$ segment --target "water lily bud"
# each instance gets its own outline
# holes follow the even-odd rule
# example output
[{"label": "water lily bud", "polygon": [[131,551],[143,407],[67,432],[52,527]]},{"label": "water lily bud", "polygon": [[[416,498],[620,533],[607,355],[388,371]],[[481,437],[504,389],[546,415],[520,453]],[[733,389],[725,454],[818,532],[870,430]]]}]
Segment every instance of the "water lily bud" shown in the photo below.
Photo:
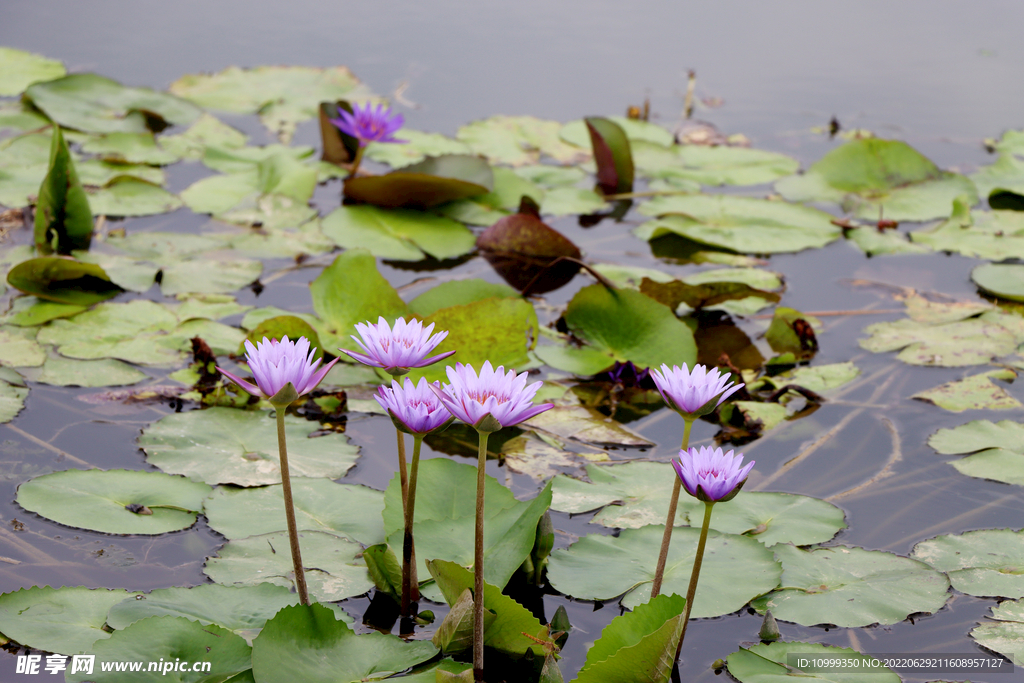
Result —
[{"label": "water lily bud", "polygon": [[777,622],[770,610],[766,610],[764,618],[758,635],[761,640],[767,642],[773,642],[779,639],[781,635]]}]

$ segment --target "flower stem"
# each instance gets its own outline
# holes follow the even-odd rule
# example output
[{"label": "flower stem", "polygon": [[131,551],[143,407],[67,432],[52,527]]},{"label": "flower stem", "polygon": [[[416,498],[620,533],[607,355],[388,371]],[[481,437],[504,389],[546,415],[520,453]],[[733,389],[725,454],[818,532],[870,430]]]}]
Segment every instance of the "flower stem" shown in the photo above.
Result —
[{"label": "flower stem", "polygon": [[363,157],[366,145],[360,143],[354,159],[352,162],[349,177],[355,177]]},{"label": "flower stem", "polygon": [[286,407],[278,407],[276,411],[280,461],[284,502],[295,580],[300,603],[304,605],[310,605],[308,596],[301,557],[291,489],[289,469],[287,457],[284,420]]},{"label": "flower stem", "polygon": [[[673,489],[669,505],[667,518],[650,598],[656,598],[660,593],[672,534],[681,487],[681,481],[678,476],[674,476]],[[693,423],[693,418],[684,418],[684,431],[680,450],[687,450],[690,433]]]},{"label": "flower stem", "polygon": [[483,639],[484,629],[484,549],[483,545],[484,519],[484,502],[487,444],[489,432],[479,431],[479,442],[475,530],[474,577],[474,618],[473,657],[474,681],[483,681],[484,651],[484,643]]},{"label": "flower stem", "polygon": [[687,593],[681,634],[676,656],[678,659],[678,654],[681,649],[692,607],[708,535],[714,502],[705,502],[705,513],[703,523]]},{"label": "flower stem", "polygon": [[404,435],[401,431],[396,429],[400,480],[401,496],[403,511],[403,515],[407,506],[408,492],[408,478],[407,463],[405,449]]},{"label": "flower stem", "polygon": [[405,527],[403,550],[401,613],[403,617],[412,617],[414,610],[410,607],[419,600],[419,594],[413,535],[415,500],[419,460],[423,436],[414,434],[414,446],[408,484],[408,491],[406,503],[404,507]]}]

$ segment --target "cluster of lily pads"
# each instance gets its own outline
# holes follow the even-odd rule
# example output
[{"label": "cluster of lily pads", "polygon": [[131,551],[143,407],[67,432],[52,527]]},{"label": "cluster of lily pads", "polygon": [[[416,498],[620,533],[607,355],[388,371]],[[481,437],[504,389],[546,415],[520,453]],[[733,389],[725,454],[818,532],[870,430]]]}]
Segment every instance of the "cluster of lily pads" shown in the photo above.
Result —
[{"label": "cluster of lily pads", "polygon": [[[617,675],[667,681],[686,619],[720,616],[748,607],[796,624],[850,627],[892,623],[943,608],[952,587],[968,595],[1007,598],[971,636],[1008,657],[1024,649],[1021,531],[984,529],[920,541],[909,558],[832,542],[847,522],[837,506],[805,495],[743,491],[703,520],[703,502],[684,498],[664,525],[680,481],[668,462],[625,461],[606,449],[654,445],[622,423],[661,408],[662,398],[645,368],[702,364],[734,372],[747,386],[702,418],[720,424],[720,442],[743,443],[804,414],[858,379],[854,363],[814,365],[819,320],[777,305],[764,337],[775,355],[768,360],[730,317],[750,316],[779,302],[784,283],[758,257],[821,247],[843,237],[869,254],[944,251],[990,260],[971,275],[991,302],[950,303],[904,292],[907,319],[870,325],[861,346],[914,365],[999,367],[915,395],[948,410],[1021,408],[996,382],[1017,376],[1024,323],[1006,301],[1024,301],[1024,266],[1001,262],[1024,254],[1024,133],[1010,132],[991,144],[998,160],[969,177],[943,171],[903,142],[860,136],[849,139],[803,172],[788,156],[744,147],[677,144],[670,132],[650,122],[614,117],[563,123],[503,115],[462,126],[454,138],[402,129],[403,143],[362,145],[356,128],[333,125],[380,101],[345,69],[265,67],[182,77],[166,92],[128,87],[94,74],[65,74],[61,63],[0,47],[0,96],[21,96],[0,105],[0,186],[1,268],[10,287],[0,325],[0,422],[14,420],[34,383],[87,387],[131,386],[120,397],[171,396],[190,407],[146,426],[138,443],[159,472],[70,470],[38,476],[19,485],[17,504],[59,524],[110,534],[158,534],[190,528],[201,514],[227,541],[204,566],[211,584],[149,592],[36,587],[0,595],[0,633],[40,651],[124,659],[205,658],[232,680],[365,680],[411,670],[404,680],[456,680],[473,676],[464,654],[476,641],[547,682],[561,680],[556,656],[572,630],[563,610],[546,623],[507,594],[514,574],[578,600],[618,601],[628,612],[607,624],[576,680],[612,680]],[[344,346],[355,325],[380,318],[420,320],[450,334],[436,347],[452,364],[545,370],[535,401],[553,406],[469,449],[455,426],[423,440],[436,450],[504,458],[505,466],[547,482],[533,499],[523,500],[478,468],[440,457],[419,462],[415,515],[399,470],[384,492],[341,482],[360,452],[336,426],[347,412],[382,413],[369,387],[387,376],[357,365],[336,362],[298,411],[277,410],[217,375],[217,366],[241,357],[245,342],[305,337],[316,358]],[[968,476],[1024,485],[1024,426],[983,420],[936,432],[928,443]],[[648,219],[632,229],[654,252],[708,266],[686,274],[593,261],[543,219],[574,214],[589,223],[620,220],[633,208]],[[372,591],[400,602],[412,575],[422,597],[451,607],[429,642],[355,631],[338,601]],[[377,259],[440,268],[461,263],[479,252],[508,285],[473,278],[443,282],[407,300],[380,272]],[[309,265],[324,266],[310,286],[312,313],[239,304],[234,291]],[[810,643],[767,642],[720,654],[738,681],[786,673],[788,652],[857,653]],[[215,219],[198,234],[135,230],[113,218],[159,214],[184,208]],[[550,512],[596,512],[591,523],[619,532],[589,534],[556,551]],[[257,115],[280,142],[256,147],[210,111]],[[196,160],[214,172],[177,194],[168,191],[163,166]],[[310,202],[319,183],[341,178],[346,202],[322,216]],[[585,267],[598,282],[579,289],[563,308],[540,296],[567,284]],[[320,117],[322,151],[289,145],[297,124]],[[701,187],[770,184],[776,192],[768,199],[704,192]],[[284,519],[291,506],[303,556],[297,572]],[[707,548],[699,591],[685,602],[699,545]],[[473,544],[478,490],[485,494],[483,546]],[[409,368],[410,381],[446,379],[441,366]],[[402,572],[407,521],[415,538],[415,567]],[[292,593],[304,566],[311,607]],[[470,568],[479,549],[485,557],[482,592]],[[286,470],[275,451],[279,438],[293,445]],[[484,607],[483,637],[472,637],[476,605]],[[392,167],[390,173],[355,175],[371,163]],[[908,232],[892,223],[939,221]],[[839,205],[844,219],[807,204]],[[165,373],[174,384],[140,384]],[[282,481],[290,468],[290,507]]]}]

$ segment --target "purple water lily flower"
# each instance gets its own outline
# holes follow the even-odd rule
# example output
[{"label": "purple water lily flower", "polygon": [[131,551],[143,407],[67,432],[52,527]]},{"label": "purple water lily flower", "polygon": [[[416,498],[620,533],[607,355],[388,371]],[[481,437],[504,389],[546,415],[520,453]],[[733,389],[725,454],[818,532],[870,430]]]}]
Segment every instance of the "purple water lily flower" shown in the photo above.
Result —
[{"label": "purple water lily flower", "polygon": [[353,114],[339,108],[339,119],[330,119],[331,123],[344,133],[359,140],[360,147],[364,147],[370,142],[389,142],[402,143],[407,141],[394,138],[393,134],[399,130],[404,123],[404,117],[400,114],[395,114],[390,107],[386,108],[379,102],[374,109],[368,101],[362,109],[358,104],[353,105]]},{"label": "purple water lily flower", "polygon": [[703,446],[699,448],[691,448],[687,451],[680,450],[679,459],[671,461],[687,493],[702,501],[712,503],[730,501],[741,489],[755,463],[751,461],[743,466],[743,454],[736,454],[731,450],[726,453],[720,448],[711,448]]},{"label": "purple water lily flower", "polygon": [[[310,351],[310,341],[304,337],[292,342],[285,335],[280,341],[265,338],[254,347],[250,341],[245,341],[247,363],[255,379],[255,385],[217,366],[220,372],[250,394],[274,401],[275,397],[294,400],[311,391],[320,383],[338,359],[332,361],[318,370],[322,360],[314,360],[315,348]],[[281,391],[290,383],[296,395]]]},{"label": "purple water lily flower", "polygon": [[652,370],[651,374],[658,389],[667,404],[686,418],[692,419],[710,413],[727,398],[742,387],[743,383],[734,386],[730,379],[731,375],[722,376],[716,367],[709,371],[704,365],[696,364],[691,372],[685,362],[682,367],[674,366],[670,369],[664,363],[659,370]]},{"label": "purple water lily flower", "polygon": [[503,365],[494,370],[489,361],[485,361],[478,376],[472,367],[458,362],[455,368],[448,366],[446,370],[450,383],[444,386],[443,390],[432,386],[432,390],[456,418],[482,431],[493,431],[520,423],[553,407],[551,403],[534,405],[532,399],[543,383],[539,381],[527,386],[528,373],[524,372],[517,376],[514,370],[504,371]]},{"label": "purple water lily flower", "polygon": [[414,319],[407,324],[403,317],[396,320],[392,329],[382,316],[377,323],[359,323],[355,325],[361,339],[352,334],[352,339],[362,348],[365,354],[344,349],[339,349],[358,362],[374,367],[378,367],[395,376],[406,374],[412,368],[424,367],[453,355],[456,351],[450,351],[427,358],[428,354],[434,350],[449,334],[446,330],[430,336],[434,326],[434,322],[424,328],[421,321]]},{"label": "purple water lily flower", "polygon": [[[392,387],[380,386],[375,400],[389,413],[397,429],[414,435],[421,436],[440,430],[447,426],[454,418],[438,397],[430,388],[426,379],[421,377],[415,386],[410,378],[405,377],[401,386],[397,380],[392,379]],[[440,390],[440,382],[434,381],[433,385]]]}]

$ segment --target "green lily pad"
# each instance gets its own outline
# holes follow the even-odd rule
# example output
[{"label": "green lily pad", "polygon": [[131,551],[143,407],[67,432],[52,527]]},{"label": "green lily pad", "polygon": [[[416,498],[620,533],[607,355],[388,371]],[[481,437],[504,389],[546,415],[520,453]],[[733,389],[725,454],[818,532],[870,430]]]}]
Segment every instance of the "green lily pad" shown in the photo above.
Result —
[{"label": "green lily pad", "polygon": [[469,147],[472,153],[483,155],[492,162],[518,166],[538,163],[542,154],[552,158],[561,164],[574,164],[589,158],[588,151],[562,141],[559,136],[562,126],[559,122],[539,119],[529,116],[506,116],[500,115],[463,125],[457,130],[456,138]]},{"label": "green lily pad", "polygon": [[171,365],[183,360],[185,351],[191,351],[190,339],[195,336],[202,337],[215,353],[233,353],[246,335],[241,330],[208,320],[189,320],[179,324],[177,316],[168,308],[148,300],[135,300],[125,303],[104,303],[68,319],[54,320],[37,335],[38,342],[56,345],[60,353],[66,357],[89,360],[103,358],[115,358],[143,365]]},{"label": "green lily pad", "polygon": [[10,422],[24,408],[24,402],[29,392],[29,388],[22,386],[16,386],[11,384],[6,381],[0,381],[0,424]]},{"label": "green lily pad", "polygon": [[1024,533],[1003,529],[986,529],[956,534],[944,535],[916,544],[911,556],[948,575],[953,588],[969,595],[1020,598],[1024,596]]},{"label": "green lily pad", "polygon": [[[548,581],[558,591],[582,600],[608,600],[625,594],[620,603],[628,609],[648,601],[664,529],[662,525],[648,525],[637,529],[624,529],[617,538],[598,534],[587,535],[566,549],[555,550],[549,557]],[[702,567],[700,581],[691,614],[695,618],[719,616],[739,610],[752,599],[775,588],[778,584],[782,569],[765,546],[750,538],[710,531]],[[665,594],[686,594],[700,532],[699,529],[676,527],[673,532],[662,590]]]},{"label": "green lily pad", "polygon": [[104,187],[88,192],[90,206],[97,215],[120,216],[142,216],[166,213],[179,209],[184,205],[181,199],[155,184],[129,176],[122,176],[114,179]]},{"label": "green lily pad", "polygon": [[[727,657],[728,673],[742,683],[770,683],[798,677],[831,683],[854,683],[865,680],[865,674],[870,670],[872,683],[900,683],[901,678],[890,669],[872,663],[876,658],[863,655],[851,649],[824,645],[819,643],[793,642],[757,643],[749,648],[742,647]],[[811,659],[823,659],[836,664],[832,669],[824,671],[811,668],[797,669],[791,665],[791,655],[806,654]]]},{"label": "green lily pad", "polygon": [[928,443],[940,454],[972,454],[949,463],[965,475],[1024,486],[1024,447],[1021,446],[1024,428],[1021,424],[1007,420],[995,423],[985,420],[971,422],[952,429],[940,429],[930,437]]},{"label": "green lily pad", "polygon": [[56,355],[50,355],[38,372],[34,372],[31,377],[32,381],[58,386],[98,387],[131,385],[149,378],[147,374],[129,364],[113,359],[87,360],[75,360]]},{"label": "green lily pad", "polygon": [[[646,143],[665,148],[670,147],[674,142],[674,138],[671,132],[659,125],[645,121],[619,116],[611,116],[606,118],[619,126],[633,145],[637,143]],[[579,119],[565,124],[561,129],[559,135],[565,142],[583,149],[589,149],[591,142],[584,119]]]},{"label": "green lily pad", "polygon": [[910,232],[912,242],[926,245],[935,250],[961,254],[965,256],[999,261],[1009,258],[1024,258],[1024,213],[1013,211],[970,211],[968,197],[959,197],[954,201],[952,215],[934,228]]},{"label": "green lily pad", "polygon": [[[153,535],[187,528],[196,522],[198,511],[202,511],[202,501],[211,491],[210,487],[184,478],[160,473],[125,470],[65,470],[36,477],[20,485],[16,500],[21,507],[64,525],[107,533]],[[143,505],[139,513],[128,509]]]},{"label": "green lily pad", "polygon": [[[408,308],[397,292],[378,271],[374,257],[364,249],[351,249],[338,256],[310,285],[314,309],[322,322],[315,325],[326,350],[332,353],[338,348],[350,348],[354,343],[349,337],[355,333],[355,324],[368,321],[374,324],[381,315],[391,323],[397,318],[408,315]],[[336,296],[343,291],[346,296]]]},{"label": "green lily pad", "polygon": [[683,627],[683,613],[686,601],[680,595],[660,595],[649,602],[637,606],[635,610],[614,618],[603,630],[601,636],[587,652],[587,659],[574,683],[628,683],[638,680],[667,683],[671,675]]},{"label": "green lily pad", "polygon": [[627,447],[653,447],[653,443],[627,427],[605,416],[593,408],[582,406],[570,406],[556,405],[556,406],[528,420],[525,425],[560,439],[567,439],[598,446]]},{"label": "green lily pad", "polygon": [[[240,486],[258,486],[280,483],[281,479],[276,420],[272,413],[242,411],[230,408],[215,407],[209,409],[169,414],[145,429],[139,439],[139,445],[147,454],[147,461],[165,472],[180,474],[212,484],[234,484]],[[358,447],[351,445],[343,434],[334,433],[314,438],[307,437],[318,428],[317,423],[288,415],[285,419],[285,431],[290,471],[293,477],[315,477],[340,478],[353,466],[358,455]]]},{"label": "green lily pad", "polygon": [[15,102],[7,102],[0,104],[0,131],[9,130],[24,132],[43,128],[48,125],[50,121],[20,100]]},{"label": "green lily pad", "polygon": [[910,397],[926,401],[953,412],[982,409],[997,410],[1012,410],[1024,407],[1020,402],[998,385],[992,382],[992,378],[1013,381],[1018,376],[1014,370],[1002,369],[979,374],[960,380],[947,383],[934,388],[916,393]]},{"label": "green lily pad", "polygon": [[831,623],[843,627],[858,627],[873,624],[895,624],[913,613],[936,613],[947,601],[949,582],[945,575],[932,569],[922,562],[885,552],[842,546],[804,550],[788,545],[777,545],[774,551],[783,568],[781,583],[783,587],[753,601],[752,606],[760,613],[770,609],[776,618],[808,626]]},{"label": "green lily pad", "polygon": [[190,259],[162,268],[161,292],[166,296],[190,293],[208,294],[233,292],[252,283],[259,278],[262,271],[262,264],[258,261],[249,259],[225,257],[211,257]]},{"label": "green lily pad", "polygon": [[428,316],[445,307],[469,304],[493,297],[506,298],[519,298],[519,292],[504,284],[487,282],[481,279],[471,278],[469,279],[444,282],[417,296],[409,302],[409,307],[412,313],[422,317]]},{"label": "green lily pad", "polygon": [[19,136],[0,142],[0,200],[0,204],[13,208],[31,205],[30,196],[38,196],[40,184],[48,173],[52,136],[44,133],[34,133]]},{"label": "green lily pad", "polygon": [[241,326],[244,330],[252,331],[260,325],[270,319],[283,316],[293,316],[302,320],[315,329],[315,327],[319,321],[314,315],[303,313],[289,311],[279,308],[273,306],[251,309],[242,319]]},{"label": "green lily pad", "polygon": [[880,214],[891,220],[923,221],[948,216],[951,202],[960,195],[967,195],[969,205],[978,202],[977,192],[971,180],[957,174],[945,172],[904,142],[874,138],[863,138],[850,141],[831,151],[809,168],[804,174],[791,176],[777,182],[775,188],[786,199],[799,202],[826,201],[840,203],[844,210],[860,218],[877,220]]},{"label": "green lily pad", "polygon": [[431,133],[402,128],[399,136],[407,142],[400,144],[373,144],[366,147],[365,158],[379,163],[384,163],[396,169],[420,162],[426,157],[453,154],[461,155],[470,153],[469,147],[464,143],[438,133]]},{"label": "green lily pad", "polygon": [[[384,503],[384,493],[360,485],[338,484],[326,478],[315,479],[292,477],[292,492],[297,528],[301,530],[322,531],[348,537],[365,545],[372,545],[384,541],[384,530],[381,519]],[[231,540],[286,530],[282,488],[279,484],[260,488],[242,489],[220,486],[205,502],[205,513],[211,528]]]},{"label": "green lily pad", "polygon": [[634,231],[635,236],[649,241],[668,234],[676,234],[696,242],[741,253],[774,253],[795,252],[824,246],[841,236],[841,229],[831,223],[832,216],[816,209],[782,202],[727,195],[686,195],[680,196],[658,197],[640,206],[640,213],[658,218],[640,225]]},{"label": "green lily pad", "polygon": [[674,146],[667,148],[663,146],[640,143],[633,146],[633,154],[638,173],[645,176],[672,181],[691,181],[707,186],[728,185],[752,185],[772,182],[797,171],[800,163],[791,157],[779,153],[742,147],[695,145]]},{"label": "green lily pad", "polygon": [[457,200],[486,194],[491,191],[494,184],[493,172],[487,162],[477,156],[465,154],[428,157],[421,161],[396,171],[378,176],[345,177],[343,193],[348,201],[370,204],[385,208],[423,209]]},{"label": "green lily pad", "polygon": [[842,362],[824,365],[797,367],[792,370],[765,379],[766,382],[777,388],[790,384],[795,384],[820,394],[825,394],[847,384],[862,373],[853,362]]},{"label": "green lily pad", "polygon": [[299,257],[323,254],[335,250],[335,244],[322,233],[317,221],[304,222],[294,229],[271,228],[265,224],[258,232],[247,228],[239,228],[240,232],[228,236],[228,245],[235,251],[242,255],[258,259],[281,258],[302,259]]},{"label": "green lily pad", "polygon": [[7,275],[7,282],[19,290],[43,299],[59,303],[80,306],[88,306],[112,298],[123,290],[112,282],[100,266],[87,263],[82,263],[68,257],[44,256],[23,261],[11,269]]},{"label": "green lily pad", "polygon": [[138,593],[120,589],[91,589],[84,587],[65,587],[57,588],[35,586],[0,595],[0,631],[7,637],[27,647],[43,651],[70,655],[93,651],[92,646],[99,641],[109,638],[111,633],[103,629],[109,608],[123,600],[135,597]]},{"label": "green lily pad", "polygon": [[152,133],[113,133],[88,139],[82,146],[82,151],[96,155],[104,160],[113,162],[158,165],[167,165],[181,160],[182,156],[172,151],[164,149],[157,141]]},{"label": "green lily pad", "polygon": [[160,146],[166,151],[183,159],[194,160],[202,159],[207,148],[215,147],[221,149],[237,149],[245,146],[248,136],[234,128],[220,121],[211,115],[204,112],[187,130],[179,134],[160,137]]},{"label": "green lily pad", "polygon": [[261,122],[285,144],[289,142],[298,123],[318,117],[319,102],[340,100],[361,101],[372,98],[372,93],[344,66],[321,68],[294,66],[265,66],[248,69],[233,66],[214,74],[192,74],[181,77],[169,87],[170,92],[206,108],[241,114],[259,114]]},{"label": "green lily pad", "polygon": [[871,336],[858,341],[861,347],[871,352],[880,353],[902,349],[897,357],[904,362],[913,365],[932,365],[955,367],[987,363],[994,358],[1012,354],[1020,340],[1013,330],[1013,322],[1002,314],[991,311],[976,318],[941,324],[927,324],[908,319],[872,324],[863,331]]},{"label": "green lily pad", "polygon": [[[143,595],[125,599],[110,608],[106,621],[111,628],[121,630],[142,619],[155,616],[181,617],[204,624],[215,625],[233,632],[250,643],[267,621],[283,608],[298,603],[298,595],[281,586],[266,583],[253,586],[226,586],[219,584],[207,584],[186,588],[174,588],[158,589]],[[353,619],[337,605],[326,605],[332,609],[339,620],[351,623]]]},{"label": "green lily pad", "polygon": [[540,206],[540,214],[545,215],[562,216],[566,215],[589,214],[601,211],[608,207],[606,200],[592,189],[565,187],[551,189],[546,192]]},{"label": "green lily pad", "polygon": [[16,96],[33,83],[52,80],[64,76],[66,71],[62,62],[46,58],[40,55],[8,47],[0,47],[0,92],[0,96]]},{"label": "green lily pad", "polygon": [[971,279],[984,291],[1005,299],[1016,301],[1024,301],[1024,265],[1010,264],[995,264],[989,263],[974,268],[971,274]]},{"label": "green lily pad", "polygon": [[1018,666],[1022,663],[1021,652],[1024,652],[1024,601],[1005,601],[993,608],[991,617],[997,623],[985,622],[971,631],[970,635],[981,646],[1004,655]]},{"label": "green lily pad", "polygon": [[125,290],[143,293],[149,290],[153,285],[160,268],[149,263],[141,262],[129,256],[91,251],[75,250],[72,255],[81,262],[94,264],[100,267],[106,274],[110,281]]},{"label": "green lily pad", "polygon": [[475,236],[461,224],[450,219],[410,210],[390,210],[367,205],[357,206],[343,206],[333,211],[322,219],[322,229],[325,235],[345,249],[360,248],[368,249],[374,256],[405,261],[418,261],[430,256],[439,259],[453,258],[472,251],[475,244]]},{"label": "green lily pad", "polygon": [[853,243],[869,256],[889,254],[928,253],[933,250],[926,245],[911,240],[907,234],[892,230],[879,230],[875,227],[868,225],[847,230],[844,232],[846,239]]},{"label": "green lily pad", "polygon": [[[563,476],[553,479],[552,509],[570,513],[580,513],[602,508],[591,522],[614,528],[638,528],[651,524],[663,524],[674,482],[674,473],[669,463],[634,462],[609,466],[589,465],[586,470],[590,483]],[[840,530],[846,527],[842,510],[827,502],[812,497],[790,494],[743,491],[727,504],[717,505],[712,512],[711,528],[726,533],[747,535],[768,546],[783,543],[806,545],[828,541]],[[677,508],[675,524],[699,527],[703,522],[704,504],[694,499],[682,495]]]},{"label": "green lily pad", "polygon": [[[366,593],[373,585],[361,556],[363,551],[362,546],[344,537],[317,531],[304,531],[299,534],[300,549],[310,598],[322,602],[331,602]],[[295,584],[288,532],[278,532],[228,541],[215,556],[208,559],[203,572],[214,582],[227,585],[254,585],[269,583],[290,588]]]},{"label": "green lily pad", "polygon": [[[477,467],[435,457],[420,463],[418,478],[414,528],[415,545],[420,579],[425,581],[428,575],[426,559],[451,561],[467,567],[473,565]],[[492,478],[488,476],[485,480],[484,574],[488,583],[503,588],[533,549],[538,522],[550,504],[550,489],[546,488],[531,500],[517,501],[511,491]],[[404,522],[399,481],[396,473],[384,495],[384,533],[391,548],[401,548],[403,543]]]},{"label": "green lily pad", "polygon": [[1009,191],[1019,195],[1024,194],[1024,160],[1010,153],[1003,153],[998,156],[995,162],[981,168],[975,173],[970,176],[981,195],[988,197],[993,191],[1000,190]]},{"label": "green lily pad", "polygon": [[297,680],[312,683],[356,683],[387,678],[432,658],[438,649],[428,642],[416,641],[408,642],[394,635],[373,632],[357,636],[346,624],[336,620],[333,613],[326,606],[314,604],[309,606],[298,605],[285,608],[269,621],[253,644],[252,661],[254,678],[261,681]]},{"label": "green lily pad", "polygon": [[610,460],[610,456],[604,452],[588,452],[580,453],[564,450],[564,446],[555,439],[541,437],[537,434],[515,436],[502,445],[501,452],[507,469],[517,473],[527,475],[539,482],[544,482],[560,473],[566,473],[578,471],[588,462],[605,462]]},{"label": "green lily pad", "polygon": [[[455,350],[455,354],[445,359],[444,366],[460,362],[479,370],[488,359],[494,367],[503,366],[506,370],[521,369],[530,361],[528,353],[535,343],[539,324],[535,310],[529,301],[519,298],[491,297],[467,304],[451,306],[438,310],[423,319],[424,325],[435,324],[435,330],[449,330],[449,336],[435,349],[435,354]],[[441,363],[430,366],[411,370],[408,376],[416,383],[420,377],[425,377],[430,381],[447,379],[446,371]],[[479,324],[486,319],[487,325]]]},{"label": "green lily pad", "polygon": [[186,125],[196,120],[202,112],[197,107],[173,95],[144,88],[126,87],[115,81],[95,74],[70,74],[58,79],[32,85],[25,92],[25,96],[51,119],[64,127],[90,133],[145,132],[149,130],[148,119],[161,120],[167,124]]},{"label": "green lily pad", "polygon": [[5,326],[0,326],[0,365],[19,367],[34,367],[42,365],[46,358],[46,352],[35,340],[36,330],[31,328],[24,328]]},{"label": "green lily pad", "polygon": [[[512,654],[523,654],[529,650],[541,652],[543,647],[552,647],[553,643],[547,626],[542,624],[531,612],[511,598],[503,594],[498,586],[485,582],[483,600],[486,614],[494,613],[493,619],[485,619],[484,636],[485,646]],[[441,560],[430,560],[427,566],[449,605],[454,609],[463,595],[474,586],[473,572],[457,564]]]},{"label": "green lily pad", "polygon": [[[90,652],[96,655],[96,663],[92,673],[80,672],[72,674],[69,666],[65,679],[70,682],[125,683],[138,681],[145,683],[183,683],[204,680],[234,680],[233,675],[248,671],[251,665],[251,649],[242,637],[215,625],[203,624],[181,617],[161,616],[144,619],[111,634],[110,638],[98,642]],[[175,664],[179,661],[209,664],[209,671],[212,675],[201,678],[191,671],[175,672],[160,670],[149,670],[149,663]],[[123,661],[147,663],[144,670],[136,672],[103,671],[103,665]]]},{"label": "green lily pad", "polygon": [[566,323],[573,334],[587,343],[585,347],[539,347],[536,353],[544,362],[553,367],[580,375],[592,375],[607,369],[616,361],[631,361],[639,367],[658,367],[664,363],[670,365],[693,364],[696,360],[696,348],[690,328],[676,318],[670,309],[637,291],[626,289],[611,291],[599,283],[581,289],[570,302],[564,315]]},{"label": "green lily pad", "polygon": [[9,312],[0,318],[3,323],[18,326],[33,326],[40,325],[58,318],[70,317],[87,309],[86,306],[58,303],[44,300],[30,296],[22,296],[13,300]]}]

